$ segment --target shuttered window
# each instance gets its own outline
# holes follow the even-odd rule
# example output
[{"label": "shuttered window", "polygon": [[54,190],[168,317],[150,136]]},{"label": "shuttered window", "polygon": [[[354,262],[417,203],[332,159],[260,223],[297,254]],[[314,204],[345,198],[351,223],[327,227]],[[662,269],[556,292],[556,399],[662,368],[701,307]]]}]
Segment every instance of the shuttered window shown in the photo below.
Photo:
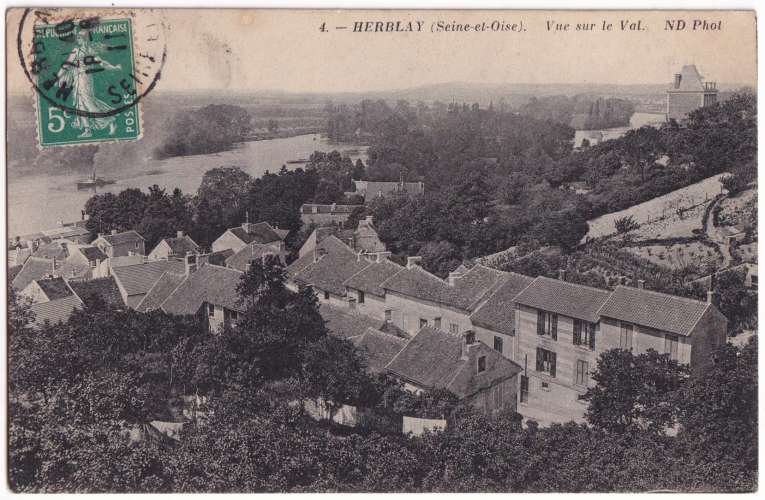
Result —
[{"label": "shuttered window", "polygon": [[573,345],[588,347],[591,349],[595,349],[595,324],[582,320],[576,319],[574,320],[573,339]]},{"label": "shuttered window", "polygon": [[523,374],[521,377],[520,398],[520,403],[527,403],[529,394],[529,378]]},{"label": "shuttered window", "polygon": [[588,382],[588,362],[583,360],[577,360],[576,365],[575,384],[581,386],[586,387]]},{"label": "shuttered window", "polygon": [[634,328],[632,324],[622,323],[620,333],[620,348],[624,350],[632,350],[633,344],[633,332]]},{"label": "shuttered window", "polygon": [[552,378],[556,376],[556,353],[542,348],[537,348],[536,353],[536,371],[549,374]]},{"label": "shuttered window", "polygon": [[679,340],[676,335],[667,334],[665,337],[665,353],[670,354],[670,359],[674,360],[678,360],[678,346]]},{"label": "shuttered window", "polygon": [[553,340],[557,340],[557,326],[558,318],[557,314],[543,311],[537,311],[537,334],[550,336]]}]

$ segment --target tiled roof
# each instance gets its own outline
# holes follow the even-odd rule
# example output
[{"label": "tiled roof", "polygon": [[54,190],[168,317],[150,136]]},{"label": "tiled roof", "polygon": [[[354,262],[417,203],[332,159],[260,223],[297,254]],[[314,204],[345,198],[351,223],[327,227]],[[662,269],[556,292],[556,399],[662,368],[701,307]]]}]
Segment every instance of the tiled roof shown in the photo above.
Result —
[{"label": "tiled roof", "polygon": [[[521,367],[479,341],[468,348],[477,350],[474,357],[462,358],[462,345],[464,341],[462,335],[448,333],[432,327],[423,327],[392,360],[387,366],[387,370],[399,377],[425,388],[446,388],[461,398],[471,395],[483,388],[488,387],[499,380],[504,380],[522,372]],[[477,374],[477,367],[473,365],[478,355],[486,357],[486,371]]]},{"label": "tiled roof", "polygon": [[162,310],[170,314],[181,315],[188,315],[195,314],[204,303],[210,303],[236,311],[241,311],[237,289],[243,272],[215,265],[205,265],[189,275],[168,297],[161,305]]},{"label": "tiled roof", "polygon": [[407,343],[405,339],[388,334],[373,328],[368,328],[363,334],[350,339],[356,346],[364,351],[368,370],[372,373],[379,373],[385,370],[386,365],[402,350]]},{"label": "tiled roof", "polygon": [[228,229],[228,231],[235,235],[239,239],[245,243],[250,243],[255,242],[263,244],[283,240],[286,235],[283,235],[283,232],[278,232],[266,222],[261,222],[257,223],[252,223]]},{"label": "tiled roof", "polygon": [[163,239],[170,247],[174,255],[186,255],[187,252],[195,253],[199,251],[199,247],[187,234],[181,237],[167,238]]},{"label": "tiled roof", "polygon": [[17,266],[12,266],[8,268],[8,274],[7,278],[9,282],[13,282],[13,281],[23,267],[23,265],[15,265]]},{"label": "tiled roof", "polygon": [[515,273],[509,273],[504,279],[503,284],[470,316],[471,322],[475,325],[483,327],[493,331],[510,335],[514,334],[514,315],[515,307],[513,301],[514,297],[533,282],[533,278]]},{"label": "tiled roof", "polygon": [[319,310],[322,317],[326,321],[326,326],[330,334],[334,336],[347,339],[352,337],[356,337],[365,333],[368,328],[380,329],[384,322],[358,313],[354,314],[336,307],[325,304],[321,304]]},{"label": "tiled roof", "polygon": [[165,272],[142,299],[140,303],[136,306],[136,310],[140,312],[146,312],[160,308],[162,304],[181,283],[185,279],[185,275]]},{"label": "tiled roof", "polygon": [[21,270],[12,281],[12,286],[18,290],[22,290],[34,280],[39,279],[45,276],[53,273],[53,260],[34,257],[30,257],[24,264]]},{"label": "tiled roof", "polygon": [[[334,213],[346,213],[350,214],[353,210],[365,206],[363,205],[338,205],[316,204],[303,204],[300,208],[301,214],[310,214],[317,213],[321,214]],[[315,207],[316,212],[313,211]]]},{"label": "tiled roof", "polygon": [[81,246],[76,249],[90,261],[104,261],[107,257],[99,248],[92,246]]},{"label": "tiled roof", "polygon": [[144,239],[140,234],[133,230],[123,232],[114,234],[105,234],[100,237],[102,238],[112,246],[119,245],[126,243],[130,243],[139,240],[143,241]]},{"label": "tiled roof", "polygon": [[390,261],[386,260],[378,263],[372,263],[346,280],[344,284],[346,287],[351,288],[382,297],[385,293],[384,289],[380,287],[382,283],[403,269],[402,266]]},{"label": "tiled roof", "polygon": [[502,277],[505,273],[481,265],[477,265],[461,277],[456,279],[453,287],[446,282],[426,271],[419,266],[405,268],[384,282],[380,286],[385,289],[416,298],[447,305],[467,311],[471,311],[493,290],[502,283]]},{"label": "tiled roof", "polygon": [[679,88],[674,88],[674,82],[669,90],[690,91],[703,91],[704,87],[703,80],[695,65],[684,65],[680,73],[681,77]]},{"label": "tiled roof", "polygon": [[49,259],[55,258],[62,261],[69,256],[68,245],[63,245],[58,241],[54,241],[52,242],[41,246],[31,255],[34,257]]},{"label": "tiled roof", "polygon": [[598,312],[609,296],[609,292],[607,291],[540,276],[514,298],[514,302],[535,308],[591,322],[597,322],[599,318]]},{"label": "tiled roof", "polygon": [[268,253],[277,255],[278,251],[271,245],[265,245],[254,242],[249,244],[239,251],[225,260],[226,267],[238,270],[244,272],[248,272],[250,261],[259,259]]},{"label": "tiled roof", "polygon": [[147,293],[152,287],[166,271],[173,272],[177,274],[184,274],[185,266],[183,262],[171,260],[159,260],[139,264],[120,267],[113,269],[112,273],[117,281],[125,291],[128,296]]},{"label": "tiled roof", "polygon": [[34,324],[41,325],[47,321],[52,324],[67,321],[76,308],[82,307],[82,302],[77,295],[72,294],[67,297],[42,303],[33,304],[30,309],[35,314]]},{"label": "tiled roof", "polygon": [[120,256],[114,257],[109,258],[109,265],[112,269],[120,267],[131,266],[144,263],[146,261],[146,257],[142,255],[128,255],[124,256]]},{"label": "tiled roof", "polygon": [[672,333],[683,335],[688,335],[711,304],[695,300],[632,287],[618,286],[612,293],[600,310],[600,315]]},{"label": "tiled roof", "polygon": [[60,277],[56,277],[54,278],[49,278],[36,280],[37,285],[41,288],[50,301],[63,298],[72,295],[72,291],[69,287],[64,279]]},{"label": "tiled roof", "polygon": [[294,281],[303,284],[310,284],[323,291],[328,291],[337,295],[345,295],[346,291],[344,281],[370,264],[365,259],[359,259],[356,253],[349,247],[333,236],[330,236],[317,245],[317,250],[322,249],[327,252],[315,262],[313,252],[308,253],[293,263],[288,268],[288,272]]},{"label": "tiled roof", "polygon": [[97,296],[109,304],[115,307],[120,307],[125,306],[116,283],[112,276],[107,278],[100,278],[82,281],[69,281],[68,284],[72,289],[82,300],[87,301],[90,296]]}]

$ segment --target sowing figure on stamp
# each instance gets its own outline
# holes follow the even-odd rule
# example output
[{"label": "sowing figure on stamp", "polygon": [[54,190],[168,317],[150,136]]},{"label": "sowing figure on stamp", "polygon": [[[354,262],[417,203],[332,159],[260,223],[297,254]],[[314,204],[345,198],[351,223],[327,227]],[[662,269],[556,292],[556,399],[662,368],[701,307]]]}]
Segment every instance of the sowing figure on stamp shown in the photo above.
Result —
[{"label": "sowing figure on stamp", "polygon": [[[62,64],[60,76],[62,81],[72,88],[74,99],[73,107],[87,113],[102,113],[111,111],[113,108],[95,96],[94,85],[94,68],[99,72],[101,67],[105,70],[121,70],[121,65],[113,65],[101,58],[101,48],[106,49],[103,44],[90,41],[86,30],[81,30],[76,37],[76,45],[69,55],[66,62]],[[92,137],[92,130],[102,130],[108,128],[109,135],[113,135],[116,130],[116,116],[98,117],[76,115],[72,123],[73,128],[84,131],[77,137],[85,138]]]}]

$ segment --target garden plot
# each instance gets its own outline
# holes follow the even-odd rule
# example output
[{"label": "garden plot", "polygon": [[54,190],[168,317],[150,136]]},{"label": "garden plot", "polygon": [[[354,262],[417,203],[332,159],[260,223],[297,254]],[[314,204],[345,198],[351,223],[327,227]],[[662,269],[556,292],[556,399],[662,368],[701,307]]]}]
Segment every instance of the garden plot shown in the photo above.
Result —
[{"label": "garden plot", "polygon": [[757,208],[757,190],[754,188],[741,192],[738,196],[726,198],[720,202],[720,210],[716,220],[720,226],[730,226],[744,223],[748,223],[755,219]]},{"label": "garden plot", "polygon": [[668,245],[657,245],[634,247],[625,247],[624,250],[643,258],[655,264],[674,269],[681,269],[691,265],[699,266],[703,268],[709,266],[719,266],[722,261],[720,254],[713,248],[702,244],[698,242],[691,242],[682,244]]},{"label": "garden plot", "polygon": [[703,218],[705,210],[712,201],[711,199],[701,205],[697,205],[679,212],[669,214],[664,218],[643,224],[638,229],[625,233],[637,241],[645,240],[690,237],[696,236],[694,230],[703,230]]},{"label": "garden plot", "polygon": [[650,224],[667,217],[677,217],[677,209],[687,209],[706,204],[723,191],[720,178],[729,174],[722,173],[699,182],[620,211],[607,214],[589,221],[588,220],[589,230],[583,241],[611,235],[616,233],[614,222],[620,218],[632,216],[639,225]]}]

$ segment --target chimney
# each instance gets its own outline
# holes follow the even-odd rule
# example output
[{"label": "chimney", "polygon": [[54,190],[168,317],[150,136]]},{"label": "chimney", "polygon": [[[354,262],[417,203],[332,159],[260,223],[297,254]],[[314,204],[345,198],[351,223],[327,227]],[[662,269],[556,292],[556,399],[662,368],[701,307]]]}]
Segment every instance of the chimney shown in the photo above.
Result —
[{"label": "chimney", "polygon": [[183,238],[184,236],[184,231],[179,230],[178,232],[177,230],[177,238]]},{"label": "chimney", "polygon": [[336,210],[337,205],[336,203],[332,203],[331,206],[331,211],[333,214]]},{"label": "chimney", "polygon": [[637,282],[637,288],[640,289],[645,289],[645,280],[641,279],[638,279]]},{"label": "chimney", "polygon": [[117,230],[116,229],[112,229],[111,231],[111,235],[115,235],[117,234]]},{"label": "chimney", "polygon": [[393,254],[389,251],[384,251],[382,252],[377,252],[375,255],[375,262],[380,263],[386,261],[391,254]]},{"label": "chimney", "polygon": [[674,76],[674,87],[675,89],[679,89],[682,77],[683,76],[679,73],[676,73]]},{"label": "chimney", "polygon": [[472,330],[468,330],[462,333],[462,338],[463,342],[461,344],[461,355],[462,359],[468,359],[468,355],[470,348],[470,346],[475,344],[475,332]]},{"label": "chimney", "polygon": [[715,291],[711,289],[707,291],[707,303],[714,305],[716,305],[716,293]]},{"label": "chimney", "polygon": [[57,260],[56,256],[53,256],[52,261],[52,270],[55,271],[57,267]]},{"label": "chimney", "polygon": [[313,253],[314,255],[313,262],[315,263],[319,261],[322,256],[326,255],[327,251],[323,248],[315,248]]},{"label": "chimney", "polygon": [[411,257],[407,257],[407,268],[410,269],[421,265],[422,257],[420,256],[413,256]]},{"label": "chimney", "polygon": [[458,272],[454,271],[456,272],[450,272],[448,276],[448,283],[450,287],[454,287],[456,283],[456,280],[462,276],[462,272]]},{"label": "chimney", "polygon": [[86,214],[85,210],[81,210],[81,220],[83,221],[85,220],[85,216]]},{"label": "chimney", "polygon": [[558,279],[562,281],[566,281],[567,276],[567,272],[566,269],[562,269],[561,267],[558,272]]},{"label": "chimney", "polygon": [[197,262],[197,256],[188,250],[184,259],[185,268],[184,269],[184,274],[187,276],[196,271],[198,267]]}]

